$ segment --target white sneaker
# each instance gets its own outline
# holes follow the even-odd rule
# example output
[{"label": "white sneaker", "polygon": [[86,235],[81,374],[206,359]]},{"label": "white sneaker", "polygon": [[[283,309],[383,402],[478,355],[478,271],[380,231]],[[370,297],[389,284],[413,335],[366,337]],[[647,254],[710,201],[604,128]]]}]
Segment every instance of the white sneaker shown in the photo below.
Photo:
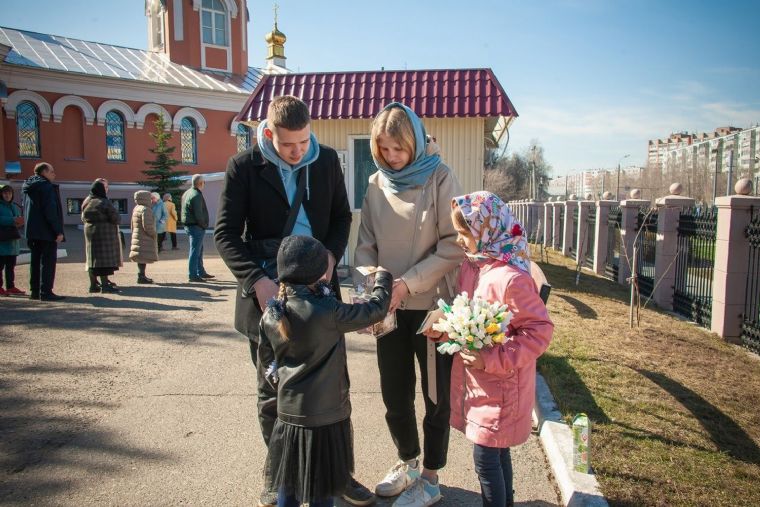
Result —
[{"label": "white sneaker", "polygon": [[375,492],[378,496],[389,497],[398,495],[417,480],[420,476],[419,464],[419,460],[415,460],[415,464],[411,466],[408,462],[400,460],[393,466],[381,482],[376,485]]},{"label": "white sneaker", "polygon": [[440,492],[440,487],[438,483],[432,484],[425,479],[420,477],[402,494],[396,500],[392,507],[427,507],[432,505],[442,499]]}]

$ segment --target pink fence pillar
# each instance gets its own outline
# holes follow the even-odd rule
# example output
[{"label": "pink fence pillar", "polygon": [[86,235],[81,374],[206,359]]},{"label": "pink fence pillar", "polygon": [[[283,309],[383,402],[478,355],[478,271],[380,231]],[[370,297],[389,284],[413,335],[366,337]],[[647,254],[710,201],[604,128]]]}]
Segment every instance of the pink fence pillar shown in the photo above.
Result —
[{"label": "pink fence pillar", "polygon": [[543,243],[544,247],[548,247],[552,246],[554,230],[553,227],[553,211],[554,207],[552,202],[545,202],[543,208]]},{"label": "pink fence pillar", "polygon": [[578,202],[574,200],[569,200],[564,203],[565,207],[564,218],[564,222],[563,226],[564,228],[562,250],[562,254],[567,257],[570,253],[571,249],[577,248],[577,245],[572,244],[573,242],[573,213],[578,207]]},{"label": "pink fence pillar", "polygon": [[618,283],[625,285],[628,283],[627,280],[631,275],[631,268],[630,264],[633,259],[633,247],[637,232],[637,219],[638,213],[641,207],[649,204],[649,200],[635,199],[628,199],[620,202],[621,214],[621,249],[618,276]]},{"label": "pink fence pillar", "polygon": [[595,243],[595,249],[593,267],[593,271],[599,275],[604,275],[607,259],[609,236],[608,220],[610,208],[618,203],[617,201],[607,200],[599,200],[596,204]]},{"label": "pink fence pillar", "polygon": [[[675,280],[676,258],[679,254],[678,249],[678,227],[680,214],[683,209],[694,205],[694,199],[680,196],[680,185],[676,184],[670,186],[672,194],[657,200],[658,216],[657,234],[655,256],[655,286],[652,298],[659,307],[666,310],[672,310]],[[678,189],[674,193],[674,188]]]},{"label": "pink fence pillar", "polygon": [[745,229],[751,220],[753,211],[760,208],[760,197],[744,195],[734,195],[716,198],[718,216],[714,270],[711,326],[711,330],[729,341],[738,343],[741,332],[746,293],[750,247],[745,234]]},{"label": "pink fence pillar", "polygon": [[561,202],[553,202],[552,205],[552,230],[553,228],[552,237],[552,248],[558,251],[562,248],[560,241],[562,227],[564,227],[564,224],[562,220],[560,220],[562,207],[565,205]]}]

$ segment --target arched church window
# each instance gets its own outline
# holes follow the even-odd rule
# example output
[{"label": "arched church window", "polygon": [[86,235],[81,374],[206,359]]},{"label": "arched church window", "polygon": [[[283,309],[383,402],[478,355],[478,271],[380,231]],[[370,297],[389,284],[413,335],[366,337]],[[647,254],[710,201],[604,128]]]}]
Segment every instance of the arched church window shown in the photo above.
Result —
[{"label": "arched church window", "polygon": [[16,117],[19,157],[24,158],[40,158],[40,145],[39,112],[34,103],[27,101],[19,103],[16,109]]},{"label": "arched church window", "polygon": [[202,35],[203,43],[224,46],[228,46],[227,27],[227,14],[221,0],[203,0],[201,12],[202,28]]},{"label": "arched church window", "polygon": [[236,136],[237,140],[237,151],[239,152],[243,151],[247,149],[251,146],[251,140],[252,134],[251,129],[247,126],[243,124],[238,124]]},{"label": "arched church window", "polygon": [[192,118],[186,117],[181,120],[180,129],[181,155],[183,164],[197,164],[197,126],[195,122]]},{"label": "arched church window", "polygon": [[106,113],[105,122],[106,136],[107,160],[112,161],[125,161],[125,124],[124,119],[119,112],[113,110]]}]

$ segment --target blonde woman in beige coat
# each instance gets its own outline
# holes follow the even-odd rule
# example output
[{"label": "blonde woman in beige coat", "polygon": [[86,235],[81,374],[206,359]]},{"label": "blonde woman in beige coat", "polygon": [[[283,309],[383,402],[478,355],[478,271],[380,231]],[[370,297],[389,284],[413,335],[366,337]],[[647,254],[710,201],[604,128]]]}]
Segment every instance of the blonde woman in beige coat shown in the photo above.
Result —
[{"label": "blonde woman in beige coat", "polygon": [[131,220],[132,236],[129,258],[138,265],[137,284],[150,284],[154,281],[145,275],[146,264],[158,261],[157,240],[157,234],[154,216],[151,208],[154,203],[150,191],[137,191],[134,195],[135,207],[133,211]]},{"label": "blonde woman in beige coat", "polygon": [[170,237],[172,246],[172,250],[178,250],[177,241],[177,233],[176,235],[178,216],[176,209],[171,193],[164,193],[163,198],[164,204],[167,214],[166,233],[168,233]]},{"label": "blonde woman in beige coat", "polygon": [[[377,340],[377,351],[382,395],[386,410],[386,420],[400,459],[375,487],[378,496],[390,497],[403,493],[393,505],[416,506],[431,505],[441,499],[437,472],[446,465],[449,435],[449,399],[452,356],[436,354],[432,342],[415,332],[438,298],[452,298],[456,281],[455,272],[464,256],[456,241],[457,234],[450,219],[450,204],[454,196],[461,195],[461,187],[450,169],[442,163],[435,146],[429,143],[422,122],[412,110],[399,103],[391,103],[374,119],[371,137],[371,149],[378,171],[369,178],[368,190],[363,203],[355,265],[382,266],[394,275],[390,312],[396,310],[398,328]],[[423,425],[424,448],[420,448],[414,401],[416,386],[415,357],[419,365],[425,406]]]}]

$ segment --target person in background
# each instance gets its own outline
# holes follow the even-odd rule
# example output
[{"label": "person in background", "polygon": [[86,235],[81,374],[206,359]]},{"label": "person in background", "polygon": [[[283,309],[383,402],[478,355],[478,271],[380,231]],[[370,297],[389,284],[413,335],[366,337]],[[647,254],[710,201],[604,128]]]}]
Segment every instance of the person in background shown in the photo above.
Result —
[{"label": "person in background", "polygon": [[206,272],[203,263],[203,243],[206,229],[209,224],[209,216],[206,204],[202,191],[205,186],[205,181],[201,174],[194,174],[192,178],[192,187],[183,194],[181,201],[181,217],[189,239],[188,276],[190,282],[200,282],[215,277]]},{"label": "person in background", "polygon": [[156,226],[157,249],[159,253],[162,251],[162,245],[165,238],[167,221],[168,216],[163,202],[160,195],[156,192],[151,193],[152,210]]},{"label": "person in background", "polygon": [[65,240],[63,229],[63,216],[58,185],[54,184],[56,174],[52,164],[41,162],[34,167],[34,175],[25,181],[21,189],[24,195],[25,235],[31,252],[30,273],[30,298],[45,301],[57,301],[65,299],[65,296],[59,296],[53,292],[57,259],[57,245]]},{"label": "person in background", "polygon": [[[177,225],[178,215],[172,197],[170,193],[165,193],[163,196],[164,205],[167,214],[166,231],[169,235],[171,240],[172,250],[178,250],[177,241]],[[160,239],[159,246],[159,252],[162,247],[163,239]]]},{"label": "person in background", "polygon": [[155,222],[152,210],[152,200],[151,192],[144,191],[137,191],[134,195],[134,200],[136,205],[133,211],[131,221],[132,235],[130,252],[129,256],[130,260],[137,263],[138,267],[138,271],[137,284],[152,284],[154,281],[146,276],[146,265],[157,261],[158,257]]},{"label": "person in background", "polygon": [[[14,201],[14,195],[13,188],[9,185],[1,185],[0,190],[0,296],[14,296],[25,295],[25,292],[15,287],[15,269],[17,257],[20,251],[20,235],[19,228],[23,226],[24,220],[19,206]],[[5,290],[2,286],[3,274],[5,278]]]},{"label": "person in background", "polygon": [[115,283],[108,279],[122,264],[122,254],[119,227],[120,217],[118,211],[107,197],[108,185],[107,180],[99,178],[92,184],[90,193],[83,203],[81,218],[84,225],[84,230],[86,261],[90,283],[89,293],[115,293],[119,291]]}]

